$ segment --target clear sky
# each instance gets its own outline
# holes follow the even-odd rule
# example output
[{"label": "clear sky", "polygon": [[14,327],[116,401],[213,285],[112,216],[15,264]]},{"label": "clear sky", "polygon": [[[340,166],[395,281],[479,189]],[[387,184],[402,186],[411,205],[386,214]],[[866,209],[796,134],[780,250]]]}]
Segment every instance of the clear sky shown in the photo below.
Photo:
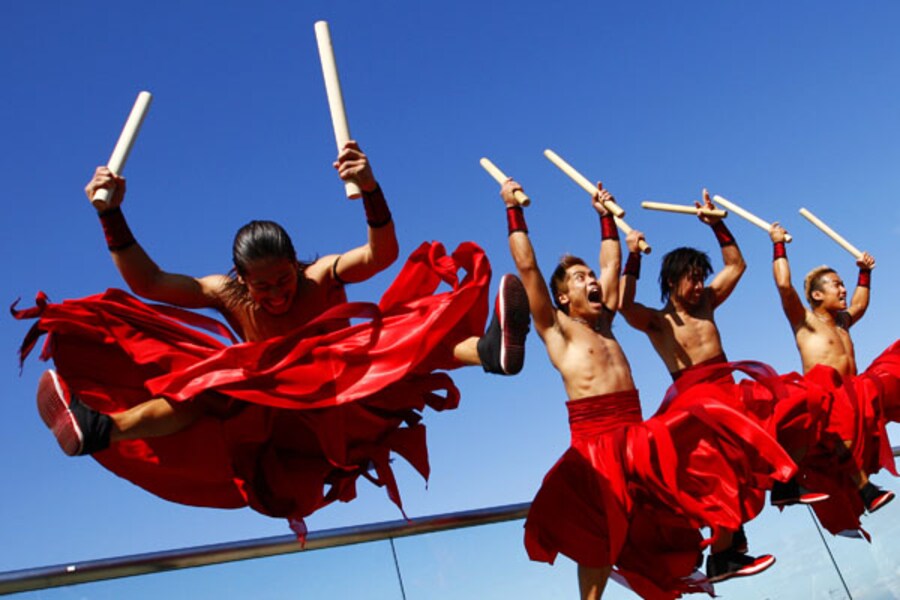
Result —
[{"label": "clear sky", "polygon": [[[4,145],[0,173],[7,189],[0,247],[7,258],[0,300],[28,305],[38,289],[58,301],[124,285],[109,259],[96,218],[82,191],[95,166],[105,163],[138,91],[150,90],[155,99],[125,171],[129,189],[124,208],[137,238],[163,269],[196,275],[228,271],[233,232],[251,218],[271,218],[286,225],[302,258],[345,250],[365,240],[362,205],[348,201],[330,165],[336,153],[313,32],[314,21],[326,18],[331,26],[352,133],[369,155],[396,220],[404,257],[423,240],[474,241],[486,248],[497,274],[512,270],[498,185],[477,165],[482,155],[522,182],[534,202],[525,215],[545,274],[564,251],[597,260],[599,229],[587,195],[542,156],[551,147],[592,179],[602,179],[655,249],[645,261],[637,299],[658,306],[655,278],[661,254],[681,244],[700,247],[722,266],[714,237],[696,218],[642,211],[640,200],[688,203],[706,187],[769,220],[780,220],[796,238],[788,248],[796,282],[816,264],[831,263],[852,283],[856,270],[852,257],[798,216],[804,205],[877,260],[870,311],[854,331],[858,362],[864,366],[898,336],[900,209],[895,201],[900,150],[900,114],[897,110],[900,6],[887,2],[566,2],[363,2],[359,1],[75,2],[53,1],[0,4],[0,129]],[[33,409],[35,384],[45,366],[32,358],[20,376],[15,352],[28,325],[0,319],[0,338],[6,357],[0,381],[5,416],[0,421],[0,541],[0,571],[101,557],[288,533],[285,523],[253,513],[184,507],[163,501],[112,475],[90,459],[64,457]],[[428,488],[400,461],[395,462],[410,517],[530,500],[544,474],[568,444],[563,388],[536,336],[531,336],[524,373],[508,380],[468,369],[455,374],[464,399],[456,412],[426,415],[433,471]],[[716,315],[730,359],[763,359],[784,372],[800,366],[771,278],[771,245],[765,232],[732,215],[727,219],[750,265],[738,289]],[[846,560],[861,560],[854,597],[876,599],[888,588],[899,594],[896,563],[869,554],[885,543],[893,518],[875,515],[867,522],[877,544],[836,540]],[[668,385],[668,375],[646,339],[618,320],[615,331],[631,363],[649,417]],[[328,507],[307,520],[311,530],[400,518],[382,491],[360,482],[360,497],[349,505]],[[815,535],[805,511],[789,511],[751,525],[751,544],[758,551],[786,550],[795,526]],[[773,572],[754,579],[783,592],[808,579],[789,576],[809,566],[783,553]],[[569,567],[525,566],[525,573],[568,598],[575,592]],[[399,269],[400,261],[389,271],[350,290],[351,300],[375,300]],[[523,562],[524,548],[512,543],[513,560]],[[493,593],[509,597],[501,578]]]}]

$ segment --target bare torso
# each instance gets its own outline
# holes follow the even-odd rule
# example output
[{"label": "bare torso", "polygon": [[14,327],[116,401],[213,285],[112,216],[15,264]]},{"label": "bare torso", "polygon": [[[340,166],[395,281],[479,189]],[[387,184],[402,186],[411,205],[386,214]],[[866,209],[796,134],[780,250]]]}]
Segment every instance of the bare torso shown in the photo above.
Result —
[{"label": "bare torso", "polygon": [[551,361],[562,376],[569,400],[617,392],[635,389],[629,364],[620,346],[611,331],[609,319],[603,317],[596,331],[587,323],[571,318],[561,312],[557,312],[557,324],[566,343],[560,344],[548,344],[547,348]]},{"label": "bare torso", "polygon": [[843,377],[852,376],[857,374],[853,343],[848,330],[850,320],[848,314],[844,312],[837,314],[835,318],[824,317],[815,312],[807,310],[805,320],[795,331],[795,341],[800,352],[804,374],[816,365],[821,364],[832,367]]},{"label": "bare torso", "polygon": [[[305,325],[330,308],[346,301],[346,294],[343,286],[334,282],[328,275],[335,257],[327,256],[321,258],[306,268],[298,280],[298,286],[289,310],[283,314],[273,315],[260,307],[247,298],[236,301],[227,297],[223,289],[221,306],[219,310],[244,341],[259,341],[282,335]],[[318,335],[346,326],[346,320],[342,322],[329,322],[309,334]]]},{"label": "bare torso", "polygon": [[677,308],[670,302],[661,310],[653,310],[653,317],[647,330],[647,334],[657,353],[661,357],[670,373],[676,372],[724,354],[718,329],[714,321],[711,302],[704,300],[694,308]]}]

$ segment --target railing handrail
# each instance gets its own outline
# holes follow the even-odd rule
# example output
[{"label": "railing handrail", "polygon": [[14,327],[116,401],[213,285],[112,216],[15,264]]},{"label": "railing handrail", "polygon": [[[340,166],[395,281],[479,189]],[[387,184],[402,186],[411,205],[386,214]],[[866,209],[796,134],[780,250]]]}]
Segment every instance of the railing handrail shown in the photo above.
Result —
[{"label": "railing handrail", "polygon": [[341,546],[522,519],[526,516],[530,503],[522,503],[399,520],[323,530],[307,534],[305,544],[301,545],[293,534],[131,555],[5,572],[0,573],[0,595],[167,571]]}]

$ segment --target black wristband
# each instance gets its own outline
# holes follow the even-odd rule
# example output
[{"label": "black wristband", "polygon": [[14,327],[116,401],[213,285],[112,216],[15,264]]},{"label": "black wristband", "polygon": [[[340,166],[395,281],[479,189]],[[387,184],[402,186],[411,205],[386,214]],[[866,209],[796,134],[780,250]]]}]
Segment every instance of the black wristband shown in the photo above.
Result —
[{"label": "black wristband", "polygon": [[120,207],[116,207],[98,213],[108,248],[112,252],[121,251],[137,243],[125,219]]},{"label": "black wristband", "polygon": [[371,191],[362,191],[363,202],[365,210],[367,222],[372,229],[384,227],[391,222],[392,216],[380,186],[376,184],[376,188]]}]

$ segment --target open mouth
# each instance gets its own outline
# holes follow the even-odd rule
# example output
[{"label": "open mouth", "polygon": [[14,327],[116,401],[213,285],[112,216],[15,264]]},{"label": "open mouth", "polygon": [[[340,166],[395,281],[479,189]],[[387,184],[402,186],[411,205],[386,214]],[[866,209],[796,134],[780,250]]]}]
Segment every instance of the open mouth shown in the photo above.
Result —
[{"label": "open mouth", "polygon": [[602,300],[601,293],[600,289],[594,288],[590,290],[589,289],[587,297],[588,301],[592,303],[600,303]]}]

